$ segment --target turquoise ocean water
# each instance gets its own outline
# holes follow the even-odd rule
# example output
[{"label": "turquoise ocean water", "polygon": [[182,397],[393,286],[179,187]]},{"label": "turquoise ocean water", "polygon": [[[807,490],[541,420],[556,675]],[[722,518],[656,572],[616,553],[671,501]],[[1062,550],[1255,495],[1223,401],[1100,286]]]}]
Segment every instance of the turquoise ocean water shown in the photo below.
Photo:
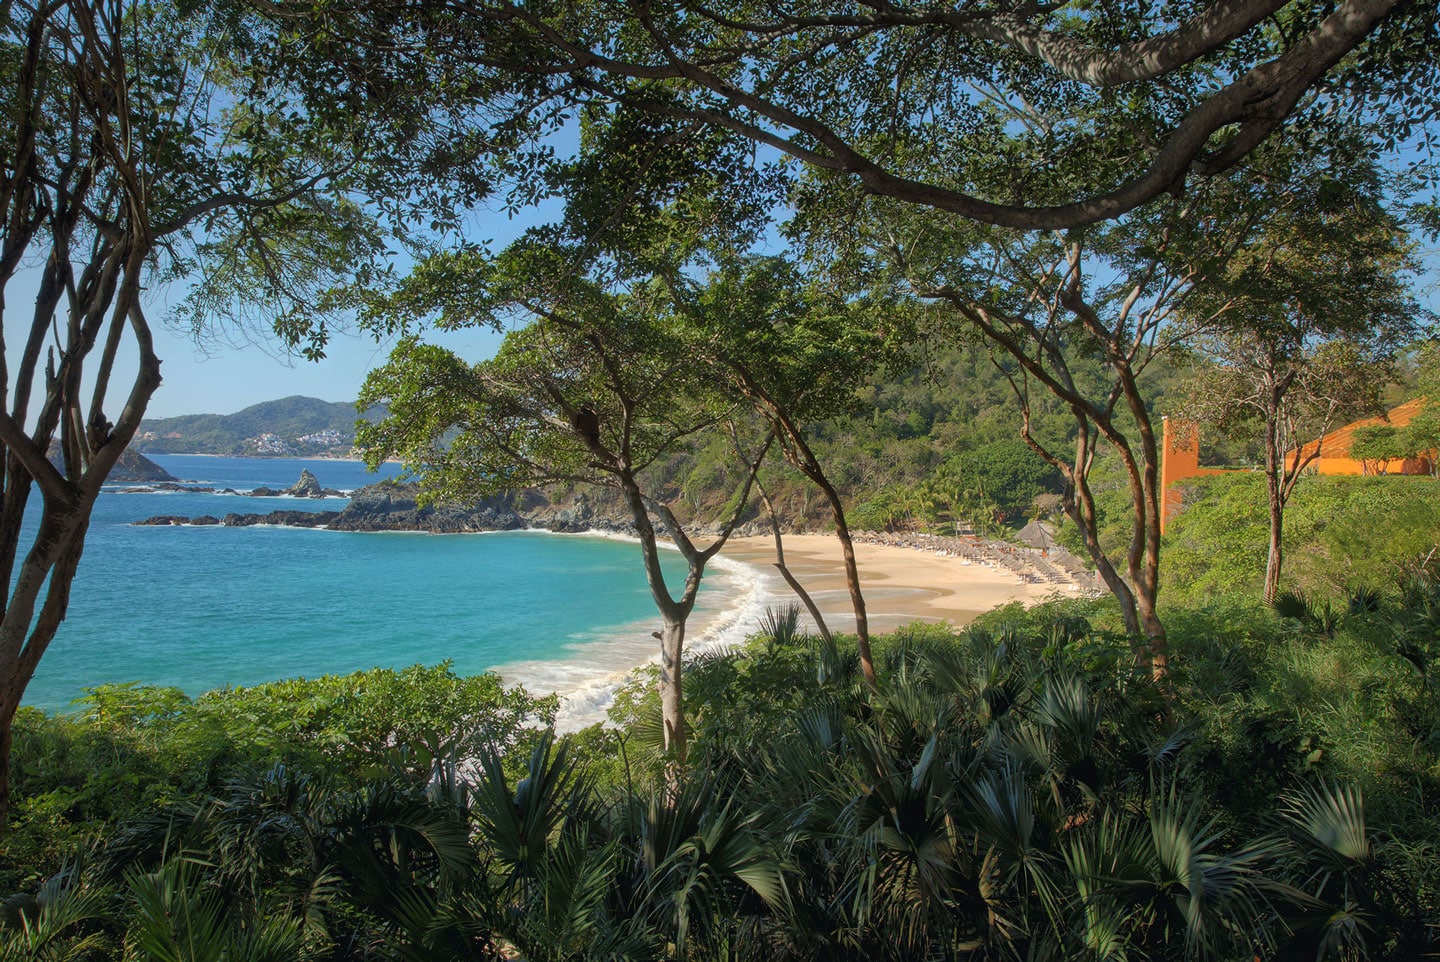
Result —
[{"label": "turquoise ocean water", "polygon": [[[177,686],[189,693],[282,678],[451,660],[462,675],[498,668],[505,677],[538,691],[586,692],[597,705],[616,672],[648,660],[655,652],[655,619],[636,544],[613,539],[532,532],[455,535],[338,532],[274,527],[134,526],[131,522],[154,515],[216,515],[292,510],[337,510],[344,499],[313,500],[188,493],[123,493],[117,490],[102,494],[96,509],[66,620],[28,688],[26,704],[63,711],[91,685],[119,682]],[[326,460],[251,459],[158,455],[153,458],[179,479],[240,490],[289,487],[307,467],[324,486],[348,491],[378,479],[358,463]],[[754,576],[745,566],[730,564],[709,570],[692,636],[743,631],[756,593]],[[683,566],[674,558],[676,583]]]}]

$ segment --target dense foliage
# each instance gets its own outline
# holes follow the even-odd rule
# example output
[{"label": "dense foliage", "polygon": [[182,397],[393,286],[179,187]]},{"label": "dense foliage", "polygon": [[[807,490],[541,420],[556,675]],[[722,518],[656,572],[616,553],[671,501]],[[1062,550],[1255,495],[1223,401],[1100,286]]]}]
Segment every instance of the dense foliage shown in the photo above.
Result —
[{"label": "dense foliage", "polygon": [[[416,959],[579,959],[990,958],[1415,959],[1432,950],[1440,887],[1433,847],[1440,830],[1439,584],[1431,570],[1414,570],[1395,587],[1325,616],[1318,607],[1190,609],[1170,616],[1178,664],[1164,689],[1137,669],[1113,603],[1074,601],[994,612],[966,631],[917,627],[877,640],[881,691],[860,684],[854,647],[804,637],[782,616],[742,650],[697,659],[687,692],[694,733],[687,771],[665,778],[653,687],[641,681],[617,699],[616,729],[594,728],[564,739],[511,727],[522,714],[546,710],[487,681],[416,669],[180,700],[173,693],[99,690],[81,719],[25,718],[28,793],[57,821],[82,813],[99,833],[87,852],[47,882],[28,874],[0,925],[5,950],[37,958]],[[468,736],[446,743],[398,726],[420,709]],[[112,787],[125,778],[149,783],[151,803],[116,812]],[[65,784],[81,760],[107,762],[89,791]],[[357,725],[367,738],[333,738]],[[504,733],[484,746],[473,732]]]},{"label": "dense foliage", "polygon": [[518,688],[505,689],[495,675],[459,678],[445,664],[394,671],[377,669],[344,676],[298,679],[206,693],[192,699],[177,689],[113,684],[92,689],[74,713],[52,716],[27,708],[17,716],[14,818],[0,860],[0,889],[30,886],[55,869],[70,850],[127,818],[144,817],[155,806],[202,799],[240,772],[265,770],[277,764],[323,774],[332,783],[353,787],[399,764],[426,767],[436,758],[474,755],[486,747],[512,745],[528,727],[554,718],[555,697],[534,699]]},{"label": "dense foliage", "polygon": [[[1403,568],[1435,550],[1440,524],[1440,507],[1435,480],[1424,476],[1385,477],[1311,477],[1303,479],[1288,510],[1285,543],[1289,561],[1284,585],[1307,594],[1343,596],[1356,589],[1378,590],[1393,582]],[[1184,481],[1184,508],[1166,531],[1164,550],[1164,600],[1171,605],[1190,605],[1259,598],[1264,574],[1267,521],[1263,476],[1248,471]],[[1113,491],[1109,506],[1117,513],[1124,512],[1123,498]]]}]

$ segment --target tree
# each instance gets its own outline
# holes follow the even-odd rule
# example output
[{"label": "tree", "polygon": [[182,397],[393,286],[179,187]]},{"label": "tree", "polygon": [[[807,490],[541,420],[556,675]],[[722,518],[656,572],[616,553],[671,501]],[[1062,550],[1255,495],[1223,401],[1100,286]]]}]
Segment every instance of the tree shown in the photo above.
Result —
[{"label": "tree", "polygon": [[[821,491],[832,511],[854,615],[861,668],[865,682],[874,689],[876,680],[862,589],[843,499],[814,449],[807,430],[815,422],[854,410],[858,388],[895,358],[896,345],[907,341],[913,324],[902,305],[851,303],[806,281],[795,265],[779,257],[726,258],[700,284],[671,269],[664,276],[678,312],[693,325],[697,358],[705,358],[770,427],[786,460]],[[781,562],[781,574],[793,582]]]},{"label": "tree", "polygon": [[1406,457],[1420,458],[1427,464],[1431,477],[1440,478],[1440,412],[1435,404],[1428,402],[1401,431],[1401,441]]},{"label": "tree", "polygon": [[1431,477],[1440,478],[1440,347],[1432,341],[1423,345],[1415,352],[1412,390],[1416,391],[1422,400],[1421,409],[1403,429],[1404,445],[1410,456],[1419,457],[1427,463]]},{"label": "tree", "polygon": [[[310,112],[287,98],[302,94],[270,73],[263,31],[228,8],[195,9],[166,3],[62,2],[16,2],[0,9],[0,107],[7,121],[0,136],[0,312],[15,346],[0,347],[5,396],[0,420],[4,491],[0,504],[0,582],[8,586],[0,626],[0,832],[6,823],[12,722],[30,679],[65,616],[93,505],[110,470],[132,438],[161,379],[142,293],[151,282],[204,278],[180,313],[196,325],[257,309],[312,357],[324,354],[326,291],[338,276],[353,276],[381,251],[380,239],[334,175],[355,162],[341,114],[309,102]],[[38,523],[27,548],[22,525],[28,514]],[[39,275],[29,306],[17,294]]]},{"label": "tree", "polygon": [[[514,79],[517,128],[545,138],[569,122],[576,106],[649,120],[624,126],[650,144],[697,123],[853,182],[868,193],[975,221],[1020,229],[1065,229],[1114,218],[1235,166],[1293,115],[1371,111],[1394,137],[1406,137],[1429,116],[1436,77],[1434,59],[1413,54],[1436,32],[1434,7],[1397,0],[1344,0],[1335,4],[1281,0],[1221,0],[1178,6],[960,2],[943,8],[868,5],[774,8],[738,3],[569,2],[542,7],[502,0],[421,11],[392,0],[326,6],[327,27],[353,39],[357,49],[423,50],[434,60],[468,65],[490,83]],[[989,144],[1016,136],[1011,118],[1036,113],[1064,119],[1024,134],[1027,158],[997,156]],[[912,158],[960,137],[970,141],[957,166],[917,174]],[[314,13],[309,4],[274,7],[299,23]],[[1416,95],[1394,99],[1389,92],[1404,88]],[[1000,166],[1003,184],[986,183]]]},{"label": "tree", "polygon": [[967,473],[975,476],[983,489],[993,494],[996,508],[1004,520],[1026,515],[1037,498],[1048,492],[1053,493],[1059,487],[1060,479],[1058,472],[1019,438],[993,441],[976,447],[964,456]]},{"label": "tree", "polygon": [[1366,474],[1385,474],[1389,461],[1405,457],[1405,450],[1399,430],[1391,425],[1375,425],[1355,429],[1352,435],[1349,454],[1353,458],[1362,462],[1362,467]]},{"label": "tree", "polygon": [[1411,338],[1420,312],[1407,287],[1417,268],[1404,227],[1385,207],[1384,185],[1376,164],[1357,143],[1353,154],[1323,157],[1282,181],[1258,233],[1217,272],[1188,307],[1207,312],[1223,299],[1231,321],[1208,330],[1194,345],[1212,360],[1191,392],[1192,411],[1216,424],[1254,424],[1261,435],[1270,527],[1264,597],[1272,600],[1279,587],[1283,561],[1283,514],[1304,469],[1322,454],[1320,440],[1339,417],[1375,413],[1380,409],[1379,388],[1391,379],[1390,364],[1399,345]]},{"label": "tree", "polygon": [[[1238,177],[1212,183],[1187,198],[1161,201],[1111,224],[1064,232],[1024,233],[954,223],[952,218],[882,199],[818,190],[803,196],[801,225],[808,230],[813,255],[868,283],[894,285],[938,305],[932,324],[942,337],[978,335],[1019,406],[1020,439],[1060,476],[1065,513],[1073,520],[1099,576],[1119,602],[1129,632],[1146,640],[1149,662],[1158,674],[1166,664],[1164,627],[1156,611],[1159,582],[1159,447],[1144,381],[1148,368],[1175,342],[1221,318],[1230,307],[1223,298],[1212,299],[1205,310],[1182,315],[1180,309],[1207,277],[1252,235],[1263,211],[1248,180]],[[1099,514],[1089,476],[1102,446],[1115,452],[1133,504],[1127,544],[1120,562],[1110,557],[1101,542]],[[1070,420],[1069,434],[1040,429],[1040,413],[1056,401]]]},{"label": "tree", "polygon": [[[1153,363],[1173,348],[1253,327],[1258,299],[1312,298],[1317,307],[1326,297],[1354,322],[1403,316],[1401,246],[1394,227],[1354,219],[1345,227],[1327,221],[1327,211],[1374,210],[1380,181],[1361,143],[1345,139],[1334,130],[1314,150],[1288,144],[1271,144],[1253,156],[1251,166],[1193,191],[1137,210],[1116,222],[1063,232],[1024,233],[967,225],[904,204],[835,190],[827,181],[801,193],[799,223],[815,256],[868,283],[893,283],[952,309],[962,329],[980,333],[1021,408],[1022,438],[1064,477],[1066,507],[1101,578],[1119,601],[1130,632],[1147,638],[1156,671],[1164,668],[1164,628],[1156,612],[1160,558],[1159,452],[1146,379]],[[1133,511],[1123,561],[1110,558],[1099,538],[1100,518],[1088,478],[1102,446],[1114,452],[1124,472]],[[1073,421],[1069,437],[1040,435],[1035,428],[1038,401],[1057,399]],[[1258,252],[1267,245],[1290,245],[1268,257]],[[1273,346],[1284,338],[1265,334],[1256,343]],[[1026,122],[1042,128],[1048,121],[1037,115]],[[1336,317],[1325,324],[1353,323]]]},{"label": "tree", "polygon": [[[496,358],[470,366],[449,351],[408,338],[394,350],[388,363],[368,376],[359,404],[388,404],[386,420],[360,428],[356,442],[372,465],[399,456],[432,496],[461,500],[559,484],[597,484],[619,493],[636,528],[649,588],[662,622],[660,688],[664,743],[675,765],[684,764],[686,749],[682,688],[682,664],[687,620],[695,604],[707,564],[723,547],[747,506],[751,486],[774,436],[770,433],[745,460],[718,534],[707,547],[698,547],[668,497],[663,461],[731,415],[733,404],[694,361],[688,345],[642,288],[614,294],[590,278],[575,276],[563,250],[526,239],[514,245],[492,263],[442,254],[423,264],[391,302],[420,316],[439,309],[444,326],[494,322],[511,313],[525,318],[524,325],[508,332]],[[680,592],[671,591],[664,575],[657,526],[663,529],[687,564]],[[465,297],[445,279],[465,278]]]}]

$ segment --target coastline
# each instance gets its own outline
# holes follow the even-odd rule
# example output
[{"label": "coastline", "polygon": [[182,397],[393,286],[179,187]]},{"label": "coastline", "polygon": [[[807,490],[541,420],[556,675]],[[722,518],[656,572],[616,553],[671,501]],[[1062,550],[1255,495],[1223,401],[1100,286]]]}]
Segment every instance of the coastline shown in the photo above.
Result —
[{"label": "coastline", "polygon": [[[965,625],[984,612],[1016,600],[1029,605],[1059,595],[1072,595],[1082,590],[1078,585],[1030,582],[1005,567],[940,553],[921,544],[897,545],[857,541],[855,549],[872,632],[885,632],[916,621]],[[556,730],[573,731],[604,720],[616,692],[642,669],[658,660],[658,645],[650,634],[659,619],[646,619],[574,645],[575,657],[563,661],[510,663],[493,667],[510,684],[520,683],[533,692],[554,691],[562,697]],[[689,655],[732,647],[754,633],[767,609],[785,607],[797,600],[774,567],[774,543],[770,537],[732,538],[706,571],[712,591],[704,592],[688,626],[686,650]],[[831,631],[853,633],[855,624],[838,541],[830,534],[792,534],[784,537],[787,567],[811,595]],[[635,538],[594,530],[582,534],[635,542]],[[802,626],[813,631],[809,617],[802,612]]]},{"label": "coastline", "polygon": [[[1057,594],[1075,594],[1077,585],[1025,581],[1009,569],[938,553],[921,545],[895,545],[856,540],[854,547],[871,631],[885,632],[916,621],[967,624],[986,611],[1013,601],[1035,603]],[[845,580],[840,544],[832,534],[792,534],[783,536],[787,567],[808,591],[832,631],[853,632],[856,624]],[[768,537],[732,539],[722,554],[755,565],[774,566],[774,541]],[[782,605],[795,598],[775,573],[783,593]]]},{"label": "coastline", "polygon": [[[965,625],[984,612],[1015,600],[1026,604],[1083,590],[1035,549],[977,539],[859,533],[854,544],[872,632],[881,633],[918,621]],[[543,660],[522,658],[486,664],[485,668],[535,693],[558,693],[563,701],[558,726],[568,731],[604,720],[617,690],[660,656],[653,633],[660,623],[652,608],[639,620],[552,638],[561,644]],[[774,541],[768,534],[732,538],[708,566],[704,588],[687,626],[686,651],[691,655],[735,646],[757,631],[767,609],[782,609],[799,602],[774,566]],[[638,539],[577,502],[564,510],[524,514],[514,518],[460,519],[459,527],[411,527],[425,519],[399,518],[397,527],[331,526],[327,512],[314,513],[317,524],[297,524],[290,510],[220,519],[203,515],[203,525],[305,527],[349,533],[498,533],[491,525],[507,522],[507,533],[576,534],[638,545]],[[833,534],[793,534],[783,537],[789,570],[806,588],[832,632],[853,633],[855,624],[839,543]],[[363,522],[378,510],[388,518],[396,506],[387,494],[381,507],[359,513]],[[195,520],[161,515],[136,523],[193,524]],[[802,627],[813,630],[808,614],[802,613]],[[633,564],[641,570],[638,549]],[[279,491],[270,496],[291,500]]]},{"label": "coastline", "polygon": [[[144,450],[136,452],[148,458],[173,456],[184,457],[247,460],[304,461],[306,460],[343,462],[361,464],[368,463],[362,458],[351,456],[331,456],[324,454],[288,455],[264,453],[220,454],[166,451],[145,452]],[[403,464],[403,460],[391,458],[380,462],[386,464]]]}]

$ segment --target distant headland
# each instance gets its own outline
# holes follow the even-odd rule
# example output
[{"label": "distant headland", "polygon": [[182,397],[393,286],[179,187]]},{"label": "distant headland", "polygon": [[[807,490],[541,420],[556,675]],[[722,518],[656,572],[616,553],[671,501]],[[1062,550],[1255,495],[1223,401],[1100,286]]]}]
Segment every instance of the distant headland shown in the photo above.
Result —
[{"label": "distant headland", "polygon": [[383,406],[359,413],[354,402],[330,402],[303,396],[290,397],[258,403],[231,414],[197,414],[143,420],[134,446],[145,453],[216,455],[234,457],[296,457],[319,458],[353,457],[356,420],[375,420],[386,416]]}]

